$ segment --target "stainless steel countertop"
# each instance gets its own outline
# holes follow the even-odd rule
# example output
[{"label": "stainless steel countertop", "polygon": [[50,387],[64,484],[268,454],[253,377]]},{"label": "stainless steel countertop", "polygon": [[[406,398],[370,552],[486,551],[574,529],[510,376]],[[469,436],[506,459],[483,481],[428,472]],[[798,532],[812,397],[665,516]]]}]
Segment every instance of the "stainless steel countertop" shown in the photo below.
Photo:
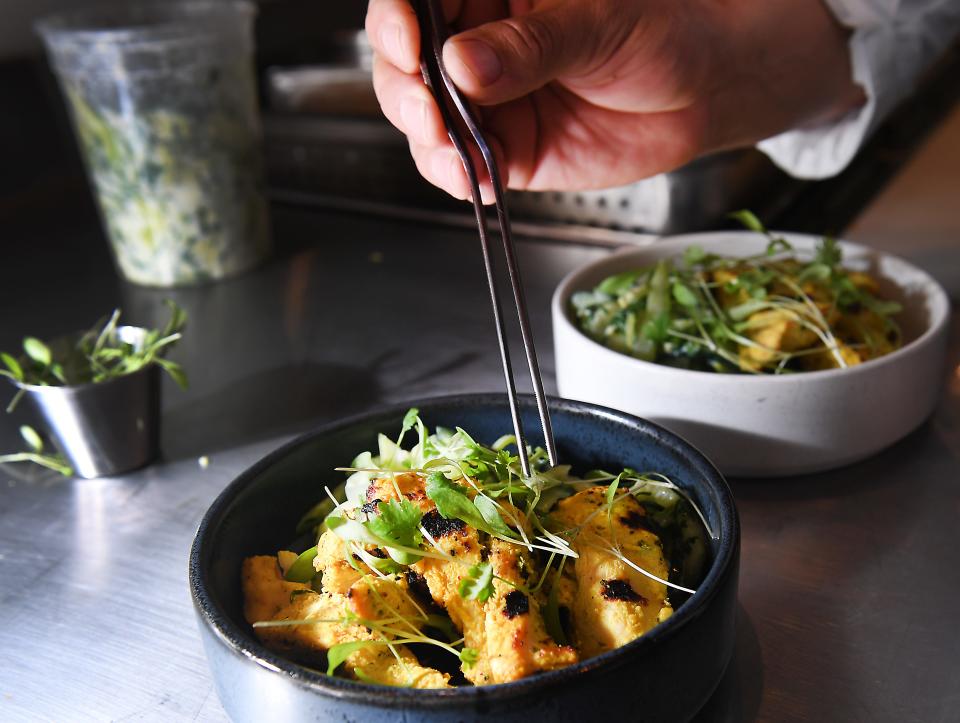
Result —
[{"label": "stainless steel countertop", "polygon": [[[24,334],[52,336],[85,324],[119,303],[133,322],[159,322],[161,299],[172,296],[191,313],[187,337],[175,354],[192,375],[187,393],[164,382],[164,461],[139,472],[108,480],[65,480],[44,472],[0,468],[0,720],[224,720],[198,639],[187,584],[187,553],[198,522],[213,498],[235,475],[290,436],[330,420],[390,402],[451,392],[499,390],[501,381],[477,245],[471,233],[347,215],[276,209],[275,224],[282,248],[274,261],[254,273],[216,285],[170,293],[117,283],[92,219],[68,230],[71,242],[43,260],[15,245],[0,269],[0,349],[14,349]],[[957,618],[960,548],[955,539],[960,507],[960,317],[952,320],[948,381],[935,416],[914,434],[871,460],[834,472],[786,480],[732,481],[744,527],[736,656],[717,694],[700,716],[701,720],[954,721],[960,698],[960,626]],[[551,290],[568,270],[608,252],[601,249],[524,241],[519,251],[548,391],[554,390],[548,307]],[[15,448],[20,415],[0,416],[0,450]],[[13,239],[21,246],[48,233],[32,228]]]}]

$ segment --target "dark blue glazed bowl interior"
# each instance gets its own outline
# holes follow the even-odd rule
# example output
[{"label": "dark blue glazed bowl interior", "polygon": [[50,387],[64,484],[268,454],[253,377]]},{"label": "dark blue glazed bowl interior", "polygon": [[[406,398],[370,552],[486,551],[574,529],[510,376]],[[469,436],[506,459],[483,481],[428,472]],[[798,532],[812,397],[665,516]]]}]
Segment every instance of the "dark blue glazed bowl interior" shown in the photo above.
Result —
[{"label": "dark blue glazed bowl interior", "polygon": [[[467,395],[424,400],[349,419],[302,436],[261,460],[227,487],[207,512],[195,538],[190,561],[191,588],[207,653],[222,703],[235,720],[254,720],[268,714],[276,719],[317,720],[333,715],[346,720],[405,720],[408,714],[419,720],[470,720],[495,713],[497,720],[530,720],[529,715],[553,717],[557,720],[595,720],[597,714],[644,710],[630,720],[683,720],[694,714],[715,688],[732,651],[740,531],[732,495],[721,475],[697,450],[670,432],[636,417],[587,403],[550,399],[553,428],[561,463],[573,464],[575,472],[626,467],[663,473],[693,496],[715,533],[709,570],[697,591],[669,619],[633,643],[574,666],[501,685],[440,690],[416,690],[375,686],[329,676],[299,665],[262,647],[243,617],[239,575],[242,560],[249,555],[274,553],[294,540],[296,524],[304,512],[324,497],[324,485],[337,489],[345,476],[332,470],[347,465],[360,450],[375,449],[377,433],[397,434],[406,408],[417,406],[427,426],[463,427],[479,441],[488,443],[513,430],[505,396],[499,395]],[[523,421],[529,443],[543,444],[533,400],[523,399]]]}]

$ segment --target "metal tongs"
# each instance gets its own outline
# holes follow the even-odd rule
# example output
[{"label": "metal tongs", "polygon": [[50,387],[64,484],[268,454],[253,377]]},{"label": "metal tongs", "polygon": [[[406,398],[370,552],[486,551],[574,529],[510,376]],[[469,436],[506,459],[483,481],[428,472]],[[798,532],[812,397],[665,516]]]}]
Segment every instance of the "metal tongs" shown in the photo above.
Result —
[{"label": "metal tongs", "polygon": [[467,101],[452,81],[445,67],[442,56],[443,44],[449,34],[443,15],[440,0],[413,0],[421,35],[421,73],[441,112],[449,137],[461,159],[472,190],[472,199],[479,233],[513,425],[523,474],[529,478],[531,471],[519,408],[508,343],[491,254],[485,209],[482,204],[477,170],[468,149],[468,144],[454,115],[455,111],[480,151],[493,188],[502,244],[524,348],[550,464],[555,467],[557,458],[551,422],[530,327],[502,184],[494,155]]}]

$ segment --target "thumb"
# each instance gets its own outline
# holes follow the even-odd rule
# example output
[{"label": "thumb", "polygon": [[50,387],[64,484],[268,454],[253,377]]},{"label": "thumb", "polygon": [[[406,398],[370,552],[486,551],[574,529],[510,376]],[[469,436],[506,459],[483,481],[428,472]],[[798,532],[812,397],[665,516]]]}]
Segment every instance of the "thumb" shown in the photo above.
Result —
[{"label": "thumb", "polygon": [[525,15],[491,22],[458,34],[448,39],[443,48],[443,60],[453,81],[471,99],[482,104],[500,103],[522,97],[572,70],[579,75],[587,70],[602,43],[602,36],[594,31],[596,24],[588,3],[560,2]]}]

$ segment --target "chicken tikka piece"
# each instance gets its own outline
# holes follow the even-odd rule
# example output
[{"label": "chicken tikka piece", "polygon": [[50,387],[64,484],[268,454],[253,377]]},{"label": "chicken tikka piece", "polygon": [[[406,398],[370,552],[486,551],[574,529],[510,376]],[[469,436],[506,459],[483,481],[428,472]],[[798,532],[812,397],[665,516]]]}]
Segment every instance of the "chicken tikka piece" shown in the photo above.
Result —
[{"label": "chicken tikka piece", "polygon": [[482,685],[507,683],[572,665],[632,641],[672,614],[667,587],[693,593],[707,555],[702,516],[691,498],[662,474],[624,469],[619,475],[592,469],[587,480],[576,477],[568,466],[550,466],[545,450],[532,450],[529,476],[507,447],[515,443],[508,434],[486,448],[461,429],[439,429],[431,435],[413,409],[404,418],[404,430],[415,429],[418,440],[409,451],[381,433],[378,438],[379,455],[364,451],[354,459],[340,500],[327,489],[332,506],[316,505],[302,517],[298,532],[313,531],[318,544],[302,553],[284,552],[245,559],[241,573],[246,617],[264,644],[302,663],[365,682],[417,688],[444,688],[467,683]]},{"label": "chicken tikka piece", "polygon": [[[261,641],[272,649],[289,654],[292,658],[309,665],[322,665],[326,651],[335,645],[348,642],[381,638],[360,624],[346,624],[342,622],[351,607],[351,595],[325,591],[318,594],[307,584],[286,582],[276,556],[255,556],[245,559],[242,569],[242,585],[245,616],[249,623],[310,620],[306,623],[253,628]],[[343,664],[347,672],[381,684],[419,688],[450,688],[448,674],[423,666],[406,646],[382,644],[363,647],[349,654]]]},{"label": "chicken tikka piece", "polygon": [[[455,558],[457,562],[425,558],[410,566],[415,574],[423,578],[433,602],[446,611],[454,625],[462,632],[466,646],[478,652],[476,663],[463,669],[464,676],[475,684],[503,683],[529,676],[534,673],[569,666],[580,659],[573,647],[558,644],[547,633],[542,613],[545,602],[540,595],[528,595],[510,584],[529,588],[538,577],[535,560],[523,547],[494,538],[473,528],[457,518],[444,519],[426,494],[423,477],[414,473],[373,480],[367,490],[367,504],[376,504],[397,498],[398,492],[410,501],[418,504],[423,512],[422,525],[443,551]],[[470,567],[482,561],[491,561],[495,577],[494,594],[483,602],[462,597],[458,589]],[[525,524],[522,513],[511,506],[510,510],[516,519]]]},{"label": "chicken tikka piece", "polygon": [[610,552],[612,546],[633,564],[664,580],[668,579],[669,570],[659,538],[648,529],[644,507],[631,495],[624,493],[611,504],[606,501],[607,487],[594,486],[560,501],[551,513],[558,534],[570,535],[572,548],[579,554],[573,565],[566,564],[558,584],[558,601],[569,613],[575,645],[584,657],[592,657],[621,646],[642,635],[672,614],[673,609],[668,600],[666,585],[645,575]]}]

